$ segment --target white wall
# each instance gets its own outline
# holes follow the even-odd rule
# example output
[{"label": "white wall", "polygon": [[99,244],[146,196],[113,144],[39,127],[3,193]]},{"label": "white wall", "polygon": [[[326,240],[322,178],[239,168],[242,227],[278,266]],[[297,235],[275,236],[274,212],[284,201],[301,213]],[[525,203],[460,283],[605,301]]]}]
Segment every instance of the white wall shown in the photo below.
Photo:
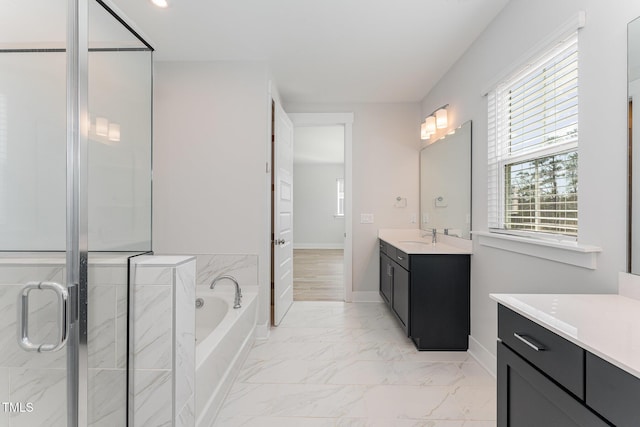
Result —
[{"label": "white wall", "polygon": [[[417,223],[413,224],[409,222],[412,214],[417,217],[419,209],[419,148],[420,106],[416,103],[400,104],[299,104],[285,105],[285,111],[292,113],[354,112],[353,131],[353,275],[353,289],[354,293],[365,292],[375,296],[378,291],[378,274],[377,229],[382,228],[417,228]],[[360,224],[360,213],[374,213],[374,224]],[[406,197],[408,201],[406,208],[395,208],[394,203],[397,196]]]},{"label": "white wall", "polygon": [[344,178],[344,164],[306,163],[294,163],[294,248],[343,248],[345,226],[344,217],[335,217],[337,206],[337,178]]},{"label": "white wall", "polygon": [[596,0],[542,1],[512,0],[476,42],[423,100],[422,111],[427,114],[439,105],[449,103],[450,118],[454,126],[473,119],[473,191],[472,221],[474,230],[487,230],[487,103],[481,93],[493,79],[535,45],[582,10],[586,11],[587,24],[579,35],[580,61],[580,121],[579,174],[580,178],[579,201],[579,242],[602,247],[596,270],[589,270],[478,245],[475,241],[471,276],[471,339],[495,356],[496,328],[496,304],[490,300],[488,294],[494,292],[521,293],[609,293],[617,291],[617,273],[626,269],[626,208],[627,198],[626,163],[626,120],[626,24],[640,14],[640,3],[634,0],[618,1],[613,8],[610,3]]},{"label": "white wall", "polygon": [[262,324],[268,323],[269,255],[265,241],[268,231],[266,196],[268,175],[266,171],[268,131],[270,124],[270,106],[267,66],[260,62],[160,62],[155,64],[154,97],[154,135],[153,248],[156,253],[197,254],[235,254],[258,255],[261,305],[258,322]]}]

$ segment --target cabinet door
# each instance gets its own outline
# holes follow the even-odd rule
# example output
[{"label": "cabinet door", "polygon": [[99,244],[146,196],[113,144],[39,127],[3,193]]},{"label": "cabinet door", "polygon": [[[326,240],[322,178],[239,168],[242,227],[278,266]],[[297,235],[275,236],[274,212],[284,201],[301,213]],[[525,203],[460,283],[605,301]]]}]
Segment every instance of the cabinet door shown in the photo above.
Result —
[{"label": "cabinet door", "polygon": [[586,402],[588,406],[618,427],[636,427],[640,425],[640,409],[638,405],[638,396],[640,396],[640,379],[596,356],[587,351],[586,362]]},{"label": "cabinet door", "polygon": [[380,256],[380,294],[387,304],[391,304],[392,294],[392,263],[390,259],[385,255],[381,253]]},{"label": "cabinet door", "polygon": [[410,326],[411,336],[418,349],[425,350],[459,351],[468,349],[470,301],[469,285],[470,271],[470,255],[415,255],[411,254],[410,259]]},{"label": "cabinet door", "polygon": [[393,292],[392,307],[402,324],[407,334],[409,333],[409,272],[399,265],[393,262]]},{"label": "cabinet door", "polygon": [[542,426],[583,427],[604,427],[608,425],[576,399],[537,370],[502,343],[500,342],[497,347],[498,352],[497,405],[498,409],[497,418],[497,427],[538,427]]}]

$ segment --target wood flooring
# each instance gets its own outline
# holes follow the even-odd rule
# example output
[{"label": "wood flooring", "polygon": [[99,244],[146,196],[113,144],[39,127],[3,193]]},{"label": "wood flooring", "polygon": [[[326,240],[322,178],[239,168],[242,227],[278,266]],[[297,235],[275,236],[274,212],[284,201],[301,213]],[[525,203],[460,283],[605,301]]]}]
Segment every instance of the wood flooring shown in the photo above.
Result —
[{"label": "wood flooring", "polygon": [[293,254],[293,280],[294,284],[293,295],[294,301],[344,301],[343,273],[344,272],[343,249],[294,249]]}]

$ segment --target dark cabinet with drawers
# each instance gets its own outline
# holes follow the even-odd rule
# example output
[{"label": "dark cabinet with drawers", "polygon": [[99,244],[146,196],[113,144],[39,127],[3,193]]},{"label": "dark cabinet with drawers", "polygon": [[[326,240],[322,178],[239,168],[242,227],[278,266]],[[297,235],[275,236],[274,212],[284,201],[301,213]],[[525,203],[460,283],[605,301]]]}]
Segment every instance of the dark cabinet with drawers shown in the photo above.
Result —
[{"label": "dark cabinet with drawers", "polygon": [[380,241],[380,294],[385,302],[389,305],[405,332],[409,335],[409,273],[404,266],[408,256],[394,247]]},{"label": "dark cabinet with drawers", "polygon": [[469,307],[470,255],[464,254],[408,254],[384,241],[380,240],[380,295],[389,306],[419,350],[467,350],[470,318]]},{"label": "dark cabinet with drawers", "polygon": [[504,306],[498,305],[498,347],[497,398],[498,404],[497,427],[577,426],[581,427],[602,426],[640,426],[640,410],[636,402],[640,394],[640,379],[626,372]]}]

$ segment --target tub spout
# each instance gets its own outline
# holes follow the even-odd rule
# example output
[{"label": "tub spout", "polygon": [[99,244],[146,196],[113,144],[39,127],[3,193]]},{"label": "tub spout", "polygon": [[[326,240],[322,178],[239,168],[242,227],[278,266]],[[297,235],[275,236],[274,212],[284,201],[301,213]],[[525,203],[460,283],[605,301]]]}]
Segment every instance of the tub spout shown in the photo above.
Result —
[{"label": "tub spout", "polygon": [[210,285],[210,289],[213,290],[218,281],[223,279],[227,279],[231,281],[235,284],[235,297],[234,304],[233,308],[236,309],[241,308],[241,302],[242,294],[241,289],[237,280],[233,276],[227,275],[220,275],[213,280]]}]

